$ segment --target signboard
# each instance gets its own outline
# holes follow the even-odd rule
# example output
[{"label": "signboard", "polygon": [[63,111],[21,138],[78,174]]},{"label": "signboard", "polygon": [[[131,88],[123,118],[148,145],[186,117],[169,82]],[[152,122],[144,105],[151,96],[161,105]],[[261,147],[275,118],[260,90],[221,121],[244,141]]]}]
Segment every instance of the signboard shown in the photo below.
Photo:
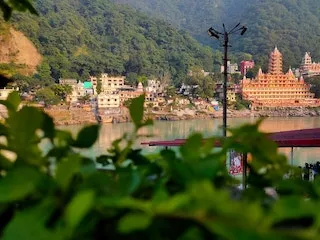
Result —
[{"label": "signboard", "polygon": [[242,160],[243,156],[242,154],[237,152],[233,150],[230,150],[229,153],[229,172],[232,176],[233,175],[241,174],[243,169],[243,162]]}]

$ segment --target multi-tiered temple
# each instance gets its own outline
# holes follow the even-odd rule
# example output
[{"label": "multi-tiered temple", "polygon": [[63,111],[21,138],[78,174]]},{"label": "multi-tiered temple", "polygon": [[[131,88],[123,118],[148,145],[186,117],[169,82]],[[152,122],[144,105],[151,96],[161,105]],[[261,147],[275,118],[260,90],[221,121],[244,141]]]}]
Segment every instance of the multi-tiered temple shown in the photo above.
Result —
[{"label": "multi-tiered temple", "polygon": [[297,79],[290,68],[287,73],[283,73],[282,68],[282,55],[276,47],[270,55],[269,62],[268,73],[263,73],[260,68],[259,71],[255,79],[248,79],[244,78],[242,81],[242,94],[243,98],[252,102],[252,108],[263,107],[284,107],[307,106],[319,106],[319,100],[314,98],[314,94],[310,92],[310,86],[304,82],[303,78]]}]

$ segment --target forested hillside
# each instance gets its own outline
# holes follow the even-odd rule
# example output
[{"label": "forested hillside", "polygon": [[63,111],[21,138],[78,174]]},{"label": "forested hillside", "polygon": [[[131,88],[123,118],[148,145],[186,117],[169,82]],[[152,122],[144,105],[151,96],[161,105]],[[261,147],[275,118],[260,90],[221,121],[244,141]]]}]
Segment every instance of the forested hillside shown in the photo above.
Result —
[{"label": "forested hillside", "polygon": [[38,17],[25,14],[15,15],[12,20],[16,28],[25,33],[33,42],[45,59],[40,69],[41,73],[50,73],[54,79],[70,77],[78,77],[84,79],[90,74],[105,72],[117,74],[126,74],[132,72],[149,76],[156,76],[170,73],[174,80],[178,82],[182,80],[190,66],[199,65],[206,70],[212,70],[213,60],[213,54],[210,48],[204,48],[185,32],[177,30],[161,20],[156,20],[129,7],[115,4],[107,0],[55,0],[37,0],[35,7],[39,13]]},{"label": "forested hillside", "polygon": [[[279,49],[284,53],[285,66],[298,66],[305,51],[310,51],[315,58],[320,62],[320,43],[319,39],[320,31],[320,0],[223,0],[165,0],[161,1],[151,0],[113,0],[118,3],[127,3],[141,10],[175,24],[179,27],[187,30],[200,41],[207,44],[213,45],[213,41],[209,39],[205,31],[211,26],[218,28],[225,22],[230,26],[239,22],[247,25],[249,31],[240,39],[232,37],[233,52],[246,52],[252,54],[259,64],[266,64],[267,56],[274,46],[278,45]],[[214,47],[218,47],[217,43]]]}]

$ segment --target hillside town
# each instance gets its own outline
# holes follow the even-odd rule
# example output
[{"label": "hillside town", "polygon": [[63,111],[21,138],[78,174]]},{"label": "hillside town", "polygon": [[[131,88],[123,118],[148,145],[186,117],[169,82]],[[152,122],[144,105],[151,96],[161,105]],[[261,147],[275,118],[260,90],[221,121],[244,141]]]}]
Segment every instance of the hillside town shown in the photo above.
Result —
[{"label": "hillside town", "polygon": [[[210,97],[201,97],[193,92],[200,86],[183,83],[179,89],[157,79],[148,79],[141,81],[135,86],[127,84],[125,76],[114,76],[105,72],[98,76],[90,76],[88,80],[83,82],[76,79],[59,79],[58,85],[71,87],[71,90],[61,104],[53,106],[37,99],[32,93],[22,93],[22,97],[28,102],[32,101],[53,115],[58,123],[69,124],[78,123],[71,120],[77,118],[86,122],[124,122],[129,120],[127,107],[132,99],[145,93],[145,109],[153,118],[161,120],[176,120],[180,119],[221,117],[221,106],[223,98],[223,84],[219,82],[215,83],[214,95]],[[261,113],[266,110],[276,112],[280,109],[301,109],[296,113],[285,113],[298,116],[305,107],[320,107],[320,100],[315,98],[314,93],[310,93],[310,85],[304,82],[305,77],[320,75],[320,63],[312,62],[311,55],[307,52],[303,58],[299,69],[289,69],[287,73],[283,73],[282,61],[282,55],[276,46],[269,56],[268,72],[264,73],[260,67],[254,78],[246,78],[247,72],[254,68],[255,64],[253,60],[240,62],[240,67],[235,63],[228,62],[228,71],[230,78],[236,74],[244,77],[237,83],[230,83],[227,87],[227,100],[231,117],[254,115],[256,110]],[[0,90],[0,98],[5,100],[9,93],[17,89],[9,88]],[[210,76],[214,77],[214,73],[206,72],[202,69],[199,74],[205,77]],[[224,71],[223,65],[220,72]],[[193,75],[191,70],[188,75]],[[74,112],[73,117],[69,116]],[[170,87],[174,91],[169,91]],[[313,115],[318,115],[316,111]]]}]

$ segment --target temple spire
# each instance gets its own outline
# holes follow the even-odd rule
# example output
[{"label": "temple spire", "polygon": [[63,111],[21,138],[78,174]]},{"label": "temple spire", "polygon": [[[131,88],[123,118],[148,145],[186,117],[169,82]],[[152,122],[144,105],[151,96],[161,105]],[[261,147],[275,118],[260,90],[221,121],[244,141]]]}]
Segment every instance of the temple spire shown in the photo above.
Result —
[{"label": "temple spire", "polygon": [[295,76],[294,75],[294,74],[292,70],[291,66],[290,66],[287,74]]},{"label": "temple spire", "polygon": [[269,57],[269,62],[268,73],[274,75],[282,74],[282,55],[278,49],[276,45],[274,49],[271,53]]}]

